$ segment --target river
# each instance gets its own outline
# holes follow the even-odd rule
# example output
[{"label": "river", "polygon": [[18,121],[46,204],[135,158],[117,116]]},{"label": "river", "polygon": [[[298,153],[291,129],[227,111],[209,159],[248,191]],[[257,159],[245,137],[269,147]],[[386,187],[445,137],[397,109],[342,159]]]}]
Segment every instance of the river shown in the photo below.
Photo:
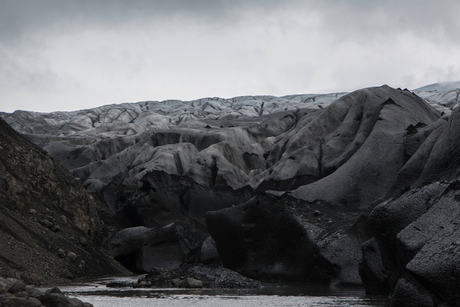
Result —
[{"label": "river", "polygon": [[150,288],[146,289],[122,288],[109,288],[104,285],[110,281],[121,280],[117,278],[109,278],[81,284],[58,286],[67,295],[91,303],[96,307],[134,307],[138,306],[173,307],[189,306],[216,307],[233,307],[250,306],[277,307],[304,306],[315,307],[344,306],[367,307],[389,307],[389,300],[383,297],[374,297],[366,296],[363,289],[349,288],[334,288],[305,284],[287,284],[259,289],[244,290],[226,289],[160,289]]}]

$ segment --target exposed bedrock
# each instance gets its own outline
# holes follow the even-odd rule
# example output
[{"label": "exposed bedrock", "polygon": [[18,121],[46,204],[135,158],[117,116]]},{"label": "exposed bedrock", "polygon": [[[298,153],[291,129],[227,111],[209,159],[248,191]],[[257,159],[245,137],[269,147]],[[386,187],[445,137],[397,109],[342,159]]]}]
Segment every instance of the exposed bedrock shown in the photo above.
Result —
[{"label": "exposed bedrock", "polygon": [[[458,176],[458,158],[460,150],[458,135],[460,128],[458,123],[459,109],[454,109],[450,117],[441,119],[430,127],[419,130],[419,137],[425,140],[414,153],[412,158],[400,172],[397,183],[405,180],[405,192],[377,206],[370,215],[369,224],[375,231],[375,242],[379,245],[375,251],[363,245],[364,258],[362,275],[365,285],[371,285],[367,289],[369,293],[387,293],[391,295],[394,306],[459,306],[459,276],[457,272],[459,255],[458,244],[460,234],[458,228],[460,183],[456,180]],[[372,259],[378,259],[380,255],[382,266],[375,265]],[[417,165],[413,159],[425,161]],[[426,136],[428,131],[433,131]]]},{"label": "exposed bedrock", "polygon": [[[388,287],[387,294],[391,294],[394,306],[449,306],[456,306],[460,304],[458,267],[460,267],[460,251],[459,247],[460,233],[458,223],[460,216],[459,196],[460,190],[460,185],[459,181],[435,183],[408,191],[398,198],[380,205],[375,208],[369,219],[369,223],[375,230],[375,239],[378,244],[383,265],[383,270]],[[375,287],[371,292],[384,292],[382,288]],[[375,283],[376,278],[372,277],[366,283]],[[369,268],[367,272],[374,271],[375,276],[375,270]]]},{"label": "exposed bedrock", "polygon": [[358,267],[361,256],[359,249],[361,244],[367,238],[365,229],[360,229],[364,224],[362,220],[357,221],[357,215],[344,206],[332,206],[324,202],[306,203],[287,197],[280,199],[264,194],[260,194],[247,202],[235,207],[210,212],[206,213],[206,221],[209,232],[216,243],[217,249],[225,266],[242,274],[256,279],[275,280],[281,279],[288,280],[307,281],[326,284],[358,285],[362,283],[358,274]]}]

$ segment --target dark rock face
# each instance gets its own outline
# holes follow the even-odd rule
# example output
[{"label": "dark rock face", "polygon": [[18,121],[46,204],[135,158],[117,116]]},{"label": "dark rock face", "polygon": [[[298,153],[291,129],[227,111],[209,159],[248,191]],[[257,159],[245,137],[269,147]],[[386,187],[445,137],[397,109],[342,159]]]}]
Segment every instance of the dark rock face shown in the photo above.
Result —
[{"label": "dark rock face", "polygon": [[192,261],[200,261],[201,249],[206,236],[202,231],[198,229],[192,221],[185,222],[177,221],[166,226],[149,228],[142,226],[130,228],[126,228],[108,237],[104,243],[109,254],[129,268],[134,271],[144,273],[148,272],[155,267],[161,267],[170,269],[179,267],[182,263]]},{"label": "dark rock face", "polygon": [[379,246],[374,238],[373,238],[363,243],[362,247],[363,259],[360,265],[359,269],[360,275],[366,290],[366,294],[379,295],[389,295],[389,288],[387,276],[387,272],[383,264]]},{"label": "dark rock face", "polygon": [[180,220],[185,221],[191,218],[201,225],[205,226],[204,216],[206,212],[229,207],[237,205],[250,199],[254,192],[251,187],[246,187],[236,190],[231,187],[224,185],[215,185],[208,187],[199,184],[189,177],[184,176],[170,175],[163,171],[152,171],[145,175],[141,180],[143,186],[128,200],[134,202],[142,223],[148,227],[161,226]]},{"label": "dark rock face", "polygon": [[[370,273],[377,271],[370,258],[364,258],[362,276],[369,288],[370,293],[386,293],[392,295],[393,306],[436,306],[440,305],[455,306],[460,305],[458,290],[458,278],[456,271],[458,255],[457,246],[459,233],[457,225],[459,192],[460,186],[458,181],[451,181],[458,178],[457,158],[460,152],[456,136],[460,128],[458,124],[459,109],[454,109],[450,117],[446,117],[414,134],[414,138],[419,136],[421,145],[415,148],[413,156],[399,174],[397,184],[405,181],[405,187],[411,189],[389,201],[378,205],[370,215],[369,223],[375,231],[375,240],[378,244],[383,266],[384,276]],[[384,278],[385,284],[379,283]]]},{"label": "dark rock face", "polygon": [[365,225],[365,218],[359,219],[356,212],[345,206],[335,206],[322,202],[306,203],[288,196],[279,198],[262,194],[255,197],[246,203],[235,207],[206,213],[206,219],[209,232],[215,241],[223,263],[227,267],[252,278],[268,280],[292,280],[305,281],[326,284],[359,285],[361,281],[358,272],[358,266],[361,259],[360,245],[369,237]]},{"label": "dark rock face", "polygon": [[[436,306],[442,303],[452,306],[460,305],[458,290],[458,279],[455,269],[459,264],[458,259],[459,252],[457,246],[459,235],[457,221],[459,217],[458,194],[460,190],[460,185],[457,181],[450,183],[435,183],[407,192],[397,199],[377,206],[370,217],[370,222],[376,229],[376,240],[379,245],[389,287],[389,293],[393,296],[394,306]],[[417,301],[424,302],[418,305]],[[383,291],[379,287],[377,291]]]},{"label": "dark rock face", "polygon": [[291,192],[294,197],[310,201],[321,199],[333,204],[345,203],[351,206],[358,206],[363,209],[385,197],[391,190],[398,173],[405,164],[409,157],[405,147],[409,135],[407,129],[413,126],[422,125],[429,125],[437,120],[440,115],[417,96],[407,91],[398,91],[385,87],[367,89],[354,92],[339,99],[308,125],[304,127],[292,138],[287,142],[288,149],[282,154],[287,158],[286,163],[291,163],[289,157],[301,165],[296,169],[302,169],[302,157],[295,157],[295,153],[299,148],[302,152],[308,147],[318,157],[317,172],[320,176],[319,180],[299,188]]},{"label": "dark rock face", "polygon": [[207,213],[206,218],[209,232],[216,242],[217,249],[221,255],[224,266],[251,278],[264,279],[308,280],[313,282],[328,283],[338,275],[336,268],[322,255],[318,246],[313,241],[315,234],[292,215],[283,204],[279,204],[274,197],[262,196],[255,198],[244,204],[235,207]]},{"label": "dark rock face", "polygon": [[[95,246],[98,239],[99,221],[94,201],[64,167],[45,152],[21,136],[0,119],[0,247],[0,276],[20,278],[30,282],[40,280],[45,283],[68,281],[68,278],[120,273],[124,270]],[[83,236],[88,244],[84,247],[79,240]],[[73,261],[66,255],[71,253],[76,256]],[[64,250],[64,257],[60,258],[59,249]]]}]

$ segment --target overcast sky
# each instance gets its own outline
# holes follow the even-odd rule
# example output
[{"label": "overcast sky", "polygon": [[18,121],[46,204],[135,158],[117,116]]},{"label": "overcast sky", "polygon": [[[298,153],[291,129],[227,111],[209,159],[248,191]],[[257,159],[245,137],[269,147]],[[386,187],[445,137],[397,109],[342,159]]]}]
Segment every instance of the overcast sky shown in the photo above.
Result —
[{"label": "overcast sky", "polygon": [[460,80],[460,0],[414,0],[410,1],[374,0],[240,0],[100,0],[0,0],[0,111],[12,112],[17,109],[38,111],[75,110],[115,103],[173,99],[189,100],[216,96],[226,98],[243,95],[280,95],[348,91],[365,87],[386,84],[392,86],[412,89],[435,82]]}]

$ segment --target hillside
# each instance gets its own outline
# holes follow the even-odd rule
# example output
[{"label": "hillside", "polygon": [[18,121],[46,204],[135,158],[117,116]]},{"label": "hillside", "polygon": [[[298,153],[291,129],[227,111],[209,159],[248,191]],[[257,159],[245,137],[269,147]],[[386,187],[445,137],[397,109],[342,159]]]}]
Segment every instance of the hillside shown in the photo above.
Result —
[{"label": "hillside", "polygon": [[0,276],[20,278],[30,282],[53,283],[65,282],[80,277],[100,276],[106,274],[119,274],[125,271],[98,248],[95,242],[100,241],[100,223],[95,202],[63,166],[44,151],[20,135],[0,119]]}]

